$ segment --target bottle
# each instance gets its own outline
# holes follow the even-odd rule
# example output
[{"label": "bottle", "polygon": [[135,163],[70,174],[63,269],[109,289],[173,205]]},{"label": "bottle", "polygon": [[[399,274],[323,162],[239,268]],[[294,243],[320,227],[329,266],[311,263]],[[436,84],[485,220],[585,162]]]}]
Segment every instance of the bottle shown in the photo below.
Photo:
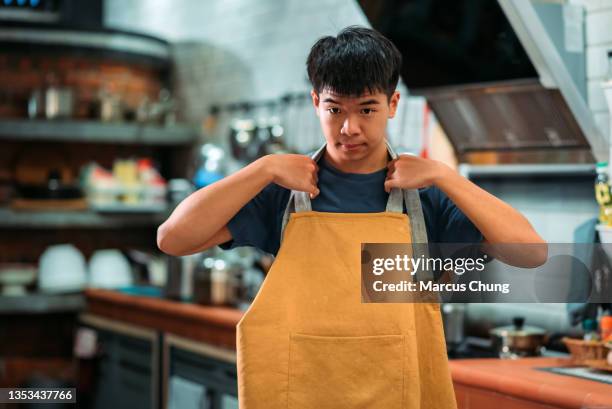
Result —
[{"label": "bottle", "polygon": [[229,296],[228,286],[229,274],[226,261],[221,259],[216,259],[210,276],[211,286],[211,304],[218,306],[225,306],[228,304]]},{"label": "bottle", "polygon": [[597,331],[597,321],[593,319],[585,319],[583,322],[583,328],[584,332],[583,339],[585,341],[599,341],[599,335]]},{"label": "bottle", "polygon": [[599,218],[599,222],[603,225],[612,225],[612,196],[610,192],[610,187],[608,175],[608,162],[598,162],[596,166],[596,172],[597,174],[595,184],[595,197],[600,207]]},{"label": "bottle", "polygon": [[612,315],[605,315],[600,319],[601,339],[602,341],[607,342],[612,342]]}]

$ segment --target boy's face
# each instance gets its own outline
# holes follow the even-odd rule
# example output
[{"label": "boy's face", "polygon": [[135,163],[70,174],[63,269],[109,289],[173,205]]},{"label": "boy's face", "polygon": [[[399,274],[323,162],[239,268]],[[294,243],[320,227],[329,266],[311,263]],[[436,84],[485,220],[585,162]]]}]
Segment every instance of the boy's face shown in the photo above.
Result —
[{"label": "boy's face", "polygon": [[312,89],[311,95],[327,144],[328,152],[337,160],[342,162],[365,161],[384,150],[387,120],[395,116],[399,99],[399,92],[395,91],[389,101],[386,94],[381,92],[373,93],[367,92],[358,97],[351,98],[334,94],[327,90],[323,90],[318,94]]}]

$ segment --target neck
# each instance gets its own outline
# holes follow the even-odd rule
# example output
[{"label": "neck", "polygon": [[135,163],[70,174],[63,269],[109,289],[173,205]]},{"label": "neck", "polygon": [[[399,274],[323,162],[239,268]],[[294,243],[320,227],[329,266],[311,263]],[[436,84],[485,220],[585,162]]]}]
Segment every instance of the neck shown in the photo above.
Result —
[{"label": "neck", "polygon": [[385,141],[384,141],[366,157],[356,160],[343,160],[334,155],[335,151],[330,153],[329,144],[326,148],[324,155],[326,161],[335,168],[345,173],[363,173],[361,174],[373,173],[387,166],[388,158],[388,153]]}]

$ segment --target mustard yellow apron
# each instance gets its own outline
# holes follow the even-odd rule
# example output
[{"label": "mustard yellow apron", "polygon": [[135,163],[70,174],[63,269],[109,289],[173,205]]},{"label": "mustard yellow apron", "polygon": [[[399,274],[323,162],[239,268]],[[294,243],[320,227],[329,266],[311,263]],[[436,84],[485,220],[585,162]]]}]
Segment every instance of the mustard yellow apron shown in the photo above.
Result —
[{"label": "mustard yellow apron", "polygon": [[[417,238],[423,239],[424,223],[417,191],[412,191],[407,209],[419,215],[411,214],[411,221],[402,209],[402,190],[392,190],[386,212],[377,213],[331,213],[311,211],[308,195],[301,192],[292,192],[287,211],[288,220],[279,252],[255,299],[237,326],[237,360],[239,400],[241,409],[323,409],[327,408],[436,409],[456,409],[456,402],[448,364],[439,303],[361,303],[361,243],[368,242],[408,243],[415,242],[414,224],[419,224]],[[312,156],[316,161],[323,154],[324,146]],[[396,156],[389,145],[391,156]]]}]

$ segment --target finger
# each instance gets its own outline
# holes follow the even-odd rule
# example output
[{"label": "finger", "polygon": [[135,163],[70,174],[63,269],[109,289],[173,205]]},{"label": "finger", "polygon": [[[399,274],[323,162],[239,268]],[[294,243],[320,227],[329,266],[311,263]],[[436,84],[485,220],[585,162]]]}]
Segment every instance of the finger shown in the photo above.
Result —
[{"label": "finger", "polygon": [[387,172],[386,179],[394,179],[398,177],[398,172],[394,170],[390,170]]},{"label": "finger", "polygon": [[306,191],[310,193],[314,194],[318,191],[318,187],[317,186],[315,182],[314,184],[314,180],[313,182],[312,179],[308,186]]},{"label": "finger", "polygon": [[398,183],[397,180],[393,179],[387,179],[384,183],[384,187],[386,192],[388,193],[390,192],[392,188],[394,188],[398,187]]}]

